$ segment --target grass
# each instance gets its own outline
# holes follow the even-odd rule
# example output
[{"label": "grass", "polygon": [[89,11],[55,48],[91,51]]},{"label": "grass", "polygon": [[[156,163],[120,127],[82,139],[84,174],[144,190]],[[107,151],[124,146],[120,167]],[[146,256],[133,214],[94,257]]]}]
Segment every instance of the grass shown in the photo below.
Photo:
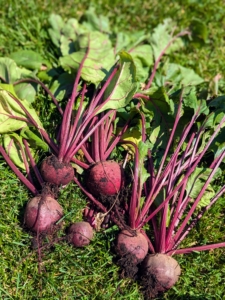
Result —
[{"label": "grass", "polygon": [[[41,266],[42,272],[38,273],[38,257],[36,252],[31,249],[31,236],[23,228],[23,215],[24,207],[30,195],[2,160],[0,162],[0,299],[80,299],[84,300],[93,299],[143,299],[136,284],[128,280],[121,280],[118,275],[118,269],[114,263],[114,257],[112,244],[117,231],[116,226],[97,234],[93,243],[85,249],[75,249],[64,241],[50,249],[43,251]],[[183,4],[179,1],[169,3],[165,0],[159,1],[143,1],[142,6],[136,1],[113,1],[95,1],[96,12],[109,15],[111,25],[124,30],[150,30],[166,17],[171,17],[177,22],[180,29],[189,26],[194,18],[201,19],[207,28],[206,38],[204,42],[204,31],[196,32],[196,39],[188,44],[185,50],[181,53],[177,53],[173,59],[183,65],[193,68],[206,79],[211,79],[218,73],[225,75],[224,52],[224,12],[223,1],[199,1],[189,0]],[[73,17],[80,17],[85,9],[89,6],[89,1],[82,0],[78,1],[14,0],[8,1],[0,0],[0,5],[5,8],[0,11],[0,35],[1,43],[0,48],[1,56],[5,56],[19,49],[32,49],[37,51],[50,61],[54,61],[54,53],[48,42],[48,36],[46,32],[48,15],[52,12],[60,13],[64,18]],[[165,294],[161,299],[224,299],[225,288],[223,284],[225,277],[225,249],[219,249],[213,251],[176,256],[182,268],[182,275],[175,287]],[[221,198],[218,202],[186,239],[184,246],[194,243],[199,245],[212,242],[219,242],[224,240],[224,215],[225,199]],[[66,217],[65,226],[76,220],[82,220],[81,211],[85,206],[85,199],[73,184],[62,191],[59,201],[63,205]],[[48,121],[47,116],[43,116],[44,120]],[[224,92],[223,84],[220,91]],[[60,235],[64,235],[63,230]]]}]

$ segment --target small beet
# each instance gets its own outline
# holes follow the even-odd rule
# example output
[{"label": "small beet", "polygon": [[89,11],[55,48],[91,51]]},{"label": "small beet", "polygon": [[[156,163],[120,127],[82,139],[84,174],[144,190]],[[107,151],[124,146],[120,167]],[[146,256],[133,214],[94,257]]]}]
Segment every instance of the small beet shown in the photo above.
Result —
[{"label": "small beet", "polygon": [[83,247],[89,244],[92,239],[94,234],[93,229],[89,223],[84,221],[82,222],[78,222],[71,225],[69,229],[69,241],[76,247]]},{"label": "small beet", "polygon": [[133,263],[134,265],[141,262],[146,256],[148,252],[148,243],[146,237],[139,231],[137,231],[135,235],[131,233],[127,230],[122,230],[119,234],[117,240],[117,245],[116,250],[118,255],[121,257],[128,256],[126,255],[132,256]]},{"label": "small beet", "polygon": [[122,167],[116,162],[114,161],[105,161],[103,162],[99,162],[90,168],[89,173],[86,180],[88,189],[92,194],[97,196],[101,194],[109,196],[118,193],[123,185],[124,181],[124,176]]},{"label": "small beet", "polygon": [[66,185],[73,180],[74,174],[74,170],[71,164],[67,163],[60,162],[56,156],[52,155],[43,160],[43,161],[40,168],[41,174],[45,182],[51,183],[57,185]]},{"label": "small beet", "polygon": [[160,254],[151,254],[146,257],[142,264],[142,274],[143,274],[142,278],[145,291],[145,294],[148,293],[147,297],[155,297],[160,292],[164,292],[174,286],[178,280],[181,273],[181,269],[179,264],[175,259],[168,255],[159,253]]},{"label": "small beet", "polygon": [[31,230],[35,232],[40,232],[38,233],[51,231],[53,229],[54,225],[63,215],[63,210],[59,203],[53,198],[50,196],[41,196],[41,195],[33,198],[28,202],[25,210],[24,221],[26,226]]}]

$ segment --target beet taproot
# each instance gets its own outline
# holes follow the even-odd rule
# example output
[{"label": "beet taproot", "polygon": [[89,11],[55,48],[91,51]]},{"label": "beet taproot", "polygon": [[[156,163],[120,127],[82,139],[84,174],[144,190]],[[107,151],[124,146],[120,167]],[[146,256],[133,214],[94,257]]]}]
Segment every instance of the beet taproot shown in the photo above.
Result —
[{"label": "beet taproot", "polygon": [[40,169],[41,174],[45,182],[51,183],[57,185],[66,185],[73,180],[74,176],[74,170],[71,164],[70,163],[66,163],[59,161],[57,157],[53,155],[51,155],[43,160]]},{"label": "beet taproot", "polygon": [[54,227],[55,223],[61,219],[63,215],[63,210],[60,204],[51,196],[46,195],[44,196],[39,195],[29,200],[29,201],[26,206],[24,217],[24,222],[27,228],[37,233],[38,232],[40,233],[45,232],[52,231]]},{"label": "beet taproot", "polygon": [[91,226],[88,222],[83,221],[81,222],[77,222],[72,224],[69,229],[69,242],[73,244],[76,247],[83,247],[89,244],[93,238],[94,234],[93,228]]},{"label": "beet taproot", "polygon": [[118,235],[117,240],[116,253],[121,257],[127,256],[128,255],[132,255],[133,257],[133,263],[136,264],[141,262],[146,256],[148,252],[148,243],[146,238],[140,231],[136,231],[136,232],[137,233],[133,234],[127,230],[122,230]]},{"label": "beet taproot", "polygon": [[150,298],[153,298],[158,295],[158,293],[167,291],[169,289],[177,282],[181,273],[181,268],[177,261],[172,257],[168,255],[159,253],[157,254],[151,254],[147,255],[141,266],[142,274],[142,279],[145,292],[143,293]]},{"label": "beet taproot", "polygon": [[116,162],[111,160],[109,161],[99,162],[89,168],[88,175],[86,179],[86,184],[89,190],[92,194],[97,196],[101,194],[104,195],[110,196],[118,193],[122,187],[124,183],[124,173],[122,167]]}]

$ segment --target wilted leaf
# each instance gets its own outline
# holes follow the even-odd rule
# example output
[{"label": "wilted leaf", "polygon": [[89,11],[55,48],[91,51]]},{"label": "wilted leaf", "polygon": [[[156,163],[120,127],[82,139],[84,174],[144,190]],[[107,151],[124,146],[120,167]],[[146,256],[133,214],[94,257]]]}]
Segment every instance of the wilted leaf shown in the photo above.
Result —
[{"label": "wilted leaf", "polygon": [[[124,141],[132,142],[138,146],[139,143],[142,139],[141,131],[135,126],[130,128],[122,135],[121,139]],[[131,154],[134,154],[135,150],[133,146],[129,144],[123,143],[122,146],[123,148],[128,150]],[[117,128],[118,133],[122,128]]]}]

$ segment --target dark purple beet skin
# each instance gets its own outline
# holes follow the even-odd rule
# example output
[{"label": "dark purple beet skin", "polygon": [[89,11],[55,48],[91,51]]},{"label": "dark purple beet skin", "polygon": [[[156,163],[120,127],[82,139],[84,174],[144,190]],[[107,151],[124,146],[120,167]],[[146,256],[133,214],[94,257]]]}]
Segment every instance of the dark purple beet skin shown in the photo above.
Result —
[{"label": "dark purple beet skin", "polygon": [[117,162],[113,161],[106,161],[102,162],[99,162],[95,164],[96,165],[90,167],[89,172],[89,173],[86,180],[86,184],[89,190],[92,194],[97,196],[101,194],[108,196],[113,195],[118,193],[122,187],[124,183],[124,173],[122,168]]},{"label": "dark purple beet skin", "polygon": [[84,222],[78,222],[71,225],[69,229],[69,241],[76,247],[83,247],[89,244],[93,238],[94,234],[93,228],[91,226],[88,222]]},{"label": "dark purple beet skin", "polygon": [[62,162],[60,162],[56,156],[52,155],[43,160],[43,161],[40,168],[41,174],[45,182],[51,183],[57,185],[66,185],[73,180],[74,176],[74,170],[71,164],[66,164]]},{"label": "dark purple beet skin", "polygon": [[26,206],[24,218],[24,222],[26,226],[26,227],[35,232],[46,232],[51,231],[55,223],[61,219],[63,215],[63,210],[59,203],[53,198],[50,196],[37,196],[31,199],[30,199]]},{"label": "dark purple beet skin", "polygon": [[181,269],[180,266],[176,260],[172,257],[165,254],[158,253],[158,254],[148,254],[142,264],[143,275],[147,278],[153,278],[156,282],[157,292],[164,292],[174,286],[175,284],[178,280],[181,273]]},{"label": "dark purple beet skin", "polygon": [[142,261],[146,256],[148,252],[148,244],[147,240],[143,234],[137,230],[136,235],[135,235],[131,233],[127,230],[122,230],[118,235],[117,240],[117,244],[116,248],[117,254],[121,257],[122,257],[128,254],[132,254],[134,258],[134,262],[132,263],[136,264]]}]

